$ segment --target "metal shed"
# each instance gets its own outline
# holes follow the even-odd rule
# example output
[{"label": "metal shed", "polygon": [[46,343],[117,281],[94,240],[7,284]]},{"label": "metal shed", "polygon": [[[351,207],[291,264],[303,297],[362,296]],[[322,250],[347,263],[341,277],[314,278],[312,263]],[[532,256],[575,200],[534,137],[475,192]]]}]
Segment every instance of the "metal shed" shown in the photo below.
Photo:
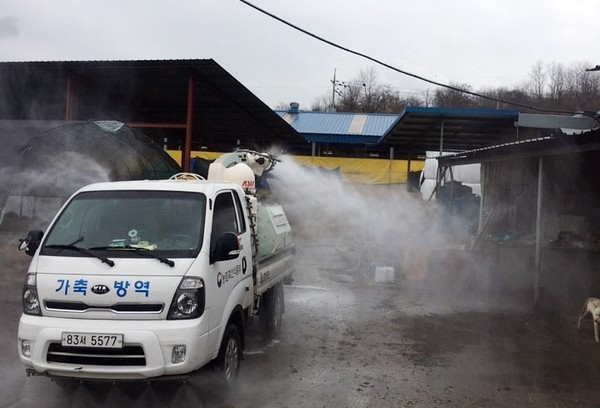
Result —
[{"label": "metal shed", "polygon": [[597,296],[600,291],[600,274],[597,266],[600,261],[600,216],[596,213],[600,204],[600,182],[596,176],[600,171],[600,129],[576,134],[566,134],[558,130],[542,137],[477,149],[438,159],[441,167],[470,163],[482,163],[482,200],[477,244],[494,249],[487,254],[495,260],[497,276],[504,285],[532,289],[534,309],[574,312],[587,296]]},{"label": "metal shed", "polygon": [[0,119],[25,120],[116,120],[141,129],[156,142],[169,148],[183,150],[184,168],[189,169],[190,150],[209,149],[215,151],[230,151],[236,147],[263,148],[278,144],[304,143],[297,132],[211,58],[182,60],[89,61],[23,62],[0,62]]},{"label": "metal shed", "polygon": [[415,107],[409,106],[400,114],[400,118],[391,131],[385,134],[379,142],[383,144],[395,146],[399,150],[413,151],[422,154],[426,151],[438,150],[447,151],[463,151],[497,144],[505,141],[518,139],[523,137],[515,126],[519,116],[519,112],[515,110],[501,109],[416,107]]}]

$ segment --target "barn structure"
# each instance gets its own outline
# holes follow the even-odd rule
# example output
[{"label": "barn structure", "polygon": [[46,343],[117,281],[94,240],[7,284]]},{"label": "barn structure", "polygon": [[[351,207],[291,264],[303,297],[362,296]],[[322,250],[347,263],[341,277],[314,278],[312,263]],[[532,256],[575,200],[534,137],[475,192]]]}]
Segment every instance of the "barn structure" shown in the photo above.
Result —
[{"label": "barn structure", "polygon": [[600,171],[600,129],[573,134],[567,134],[557,129],[545,136],[478,149],[439,158],[440,166],[445,168],[468,163],[482,163],[482,201],[478,234],[472,242],[483,258],[482,262],[491,265],[493,279],[498,286],[525,296],[537,310],[561,313],[576,313],[586,297],[599,295],[600,290],[600,215],[597,210],[600,206],[600,182],[597,175]]}]

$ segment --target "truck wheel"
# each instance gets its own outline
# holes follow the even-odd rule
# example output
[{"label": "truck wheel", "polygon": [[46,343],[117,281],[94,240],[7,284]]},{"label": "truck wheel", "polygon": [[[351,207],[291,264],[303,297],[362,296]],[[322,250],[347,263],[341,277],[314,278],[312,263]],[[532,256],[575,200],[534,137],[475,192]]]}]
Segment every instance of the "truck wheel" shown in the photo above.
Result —
[{"label": "truck wheel", "polygon": [[229,324],[225,331],[216,363],[216,368],[225,384],[232,384],[238,376],[241,358],[241,339],[238,327],[234,324]]},{"label": "truck wheel", "polygon": [[278,337],[280,333],[284,308],[284,299],[283,288],[280,282],[263,295],[263,303],[260,315],[264,333],[268,339],[270,339]]},{"label": "truck wheel", "polygon": [[285,285],[292,285],[294,280],[292,277],[292,275],[290,274],[284,278],[283,283]]}]

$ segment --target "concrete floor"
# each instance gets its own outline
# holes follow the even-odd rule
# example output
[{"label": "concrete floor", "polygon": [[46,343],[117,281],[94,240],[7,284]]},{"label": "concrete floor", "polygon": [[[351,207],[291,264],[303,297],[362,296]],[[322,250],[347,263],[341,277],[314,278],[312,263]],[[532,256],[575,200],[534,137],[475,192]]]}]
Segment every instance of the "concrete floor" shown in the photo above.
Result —
[{"label": "concrete floor", "polygon": [[577,315],[551,320],[536,319],[509,301],[474,291],[468,293],[399,277],[395,283],[375,283],[370,271],[358,270],[352,249],[342,240],[324,239],[298,240],[298,261],[294,284],[285,288],[286,313],[280,340],[265,345],[255,327],[251,328],[239,385],[231,390],[215,389],[208,372],[202,372],[183,383],[83,383],[67,389],[44,377],[27,377],[17,358],[16,332],[20,311],[21,284],[29,258],[16,250],[18,233],[3,231],[0,235],[0,311],[0,407],[158,407],[192,405],[199,407],[563,407],[596,407],[600,405],[600,346],[594,342],[591,320],[587,320],[579,333],[576,329]]}]

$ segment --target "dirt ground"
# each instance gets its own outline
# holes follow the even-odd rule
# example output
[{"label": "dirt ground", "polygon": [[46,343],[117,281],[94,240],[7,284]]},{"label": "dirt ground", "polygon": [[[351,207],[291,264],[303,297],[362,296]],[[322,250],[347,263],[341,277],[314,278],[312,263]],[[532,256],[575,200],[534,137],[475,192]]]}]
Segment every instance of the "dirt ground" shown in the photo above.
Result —
[{"label": "dirt ground", "polygon": [[254,326],[248,332],[249,339],[238,387],[228,390],[216,389],[207,372],[201,372],[183,383],[82,383],[66,389],[45,377],[27,377],[17,358],[16,333],[20,311],[21,284],[30,258],[16,249],[17,241],[26,231],[0,229],[1,316],[0,351],[0,407],[160,407],[188,405],[226,408],[259,407],[596,407],[600,405],[600,345],[595,343],[591,320],[586,320],[580,332],[576,330],[577,312],[550,319],[535,316],[524,306],[477,285],[450,285],[447,280],[432,284],[424,275],[403,273],[398,266],[394,282],[376,283],[373,268],[365,266],[355,240],[331,230],[308,234],[313,226],[298,229],[296,240],[298,251],[295,282],[285,288],[286,311],[282,333],[278,340],[265,344]]}]

